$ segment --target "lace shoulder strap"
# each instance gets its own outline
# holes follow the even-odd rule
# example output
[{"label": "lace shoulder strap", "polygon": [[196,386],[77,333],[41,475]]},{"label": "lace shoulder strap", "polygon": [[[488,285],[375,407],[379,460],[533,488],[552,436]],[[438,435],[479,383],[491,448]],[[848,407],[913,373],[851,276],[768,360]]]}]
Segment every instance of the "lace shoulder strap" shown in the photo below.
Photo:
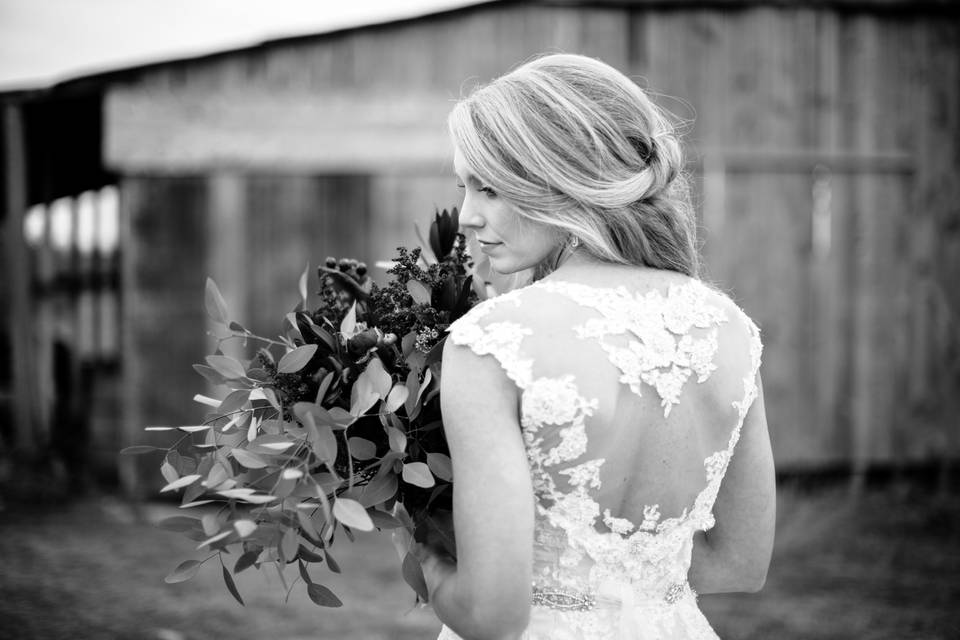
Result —
[{"label": "lace shoulder strap", "polygon": [[739,440],[743,425],[750,408],[758,395],[759,390],[757,379],[761,363],[762,345],[759,329],[749,316],[741,310],[739,314],[746,326],[749,333],[750,366],[743,378],[743,394],[740,399],[733,401],[733,407],[737,412],[737,422],[729,438],[726,448],[713,454],[704,461],[707,480],[707,485],[697,498],[692,514],[698,521],[699,527],[705,530],[711,528],[715,523],[712,511],[724,477],[734,453],[735,447]]},{"label": "lace shoulder strap", "polygon": [[532,360],[521,356],[521,344],[525,337],[532,333],[531,329],[518,322],[508,320],[486,321],[487,316],[497,307],[507,304],[519,306],[521,290],[516,290],[485,301],[479,304],[447,328],[450,338],[455,344],[468,347],[478,355],[491,355],[496,359],[507,375],[520,389],[526,389],[532,381]]}]

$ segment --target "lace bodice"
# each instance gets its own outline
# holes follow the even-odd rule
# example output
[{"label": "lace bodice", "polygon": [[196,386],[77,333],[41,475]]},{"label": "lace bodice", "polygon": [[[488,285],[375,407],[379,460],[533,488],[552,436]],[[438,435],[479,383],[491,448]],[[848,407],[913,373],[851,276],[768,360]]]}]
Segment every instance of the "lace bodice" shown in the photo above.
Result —
[{"label": "lace bodice", "polygon": [[[573,638],[647,637],[638,633],[658,631],[653,637],[715,638],[686,583],[695,533],[714,526],[713,506],[748,411],[756,395],[761,344],[757,327],[728,299],[692,278],[666,288],[633,293],[625,287],[604,288],[548,279],[484,302],[450,327],[450,339],[482,356],[493,356],[520,391],[520,419],[536,502],[534,565],[535,601],[552,622],[548,637],[560,637],[558,624]],[[533,624],[528,637],[538,637]]]}]

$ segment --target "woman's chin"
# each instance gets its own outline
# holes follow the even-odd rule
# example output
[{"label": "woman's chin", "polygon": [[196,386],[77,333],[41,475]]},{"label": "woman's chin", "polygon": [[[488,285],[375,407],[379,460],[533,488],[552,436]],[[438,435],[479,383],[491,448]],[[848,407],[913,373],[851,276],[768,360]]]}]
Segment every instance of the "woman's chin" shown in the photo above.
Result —
[{"label": "woman's chin", "polygon": [[511,275],[524,270],[525,267],[514,262],[505,260],[498,260],[492,257],[489,262],[490,268],[496,274],[504,276]]}]

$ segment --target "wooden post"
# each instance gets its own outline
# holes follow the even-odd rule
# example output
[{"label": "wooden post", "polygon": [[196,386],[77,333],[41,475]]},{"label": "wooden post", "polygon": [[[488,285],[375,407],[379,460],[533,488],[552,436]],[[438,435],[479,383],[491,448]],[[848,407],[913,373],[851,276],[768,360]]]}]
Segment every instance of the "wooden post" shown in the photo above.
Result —
[{"label": "wooden post", "polygon": [[[214,279],[226,300],[232,316],[242,324],[247,321],[247,251],[246,230],[247,226],[246,185],[242,174],[221,169],[209,177],[209,191],[210,195],[208,223],[209,250],[206,274]],[[242,343],[236,339],[223,343],[222,348],[225,354],[243,358],[244,351]],[[212,334],[222,333],[222,328],[218,328],[208,319],[208,331]],[[201,279],[205,274],[197,274]]]},{"label": "wooden post", "polygon": [[[143,431],[143,418],[141,388],[143,372],[142,364],[134,345],[136,310],[140,303],[135,278],[135,269],[139,245],[135,242],[132,216],[140,207],[140,200],[144,197],[141,181],[123,178],[118,186],[119,194],[118,214],[120,257],[120,301],[119,326],[120,336],[119,347],[122,376],[121,393],[122,397],[121,412],[122,417],[121,438],[121,448],[141,443]],[[142,498],[145,489],[141,484],[137,471],[137,460],[132,457],[120,456],[118,464],[119,477],[122,488],[127,497],[133,499]]]},{"label": "wooden post", "polygon": [[19,105],[7,104],[3,106],[4,147],[4,179],[6,186],[5,214],[3,220],[5,266],[9,284],[9,299],[7,304],[12,380],[14,427],[12,449],[24,452],[36,448],[35,434],[40,422],[40,402],[37,390],[33,343],[30,297],[30,271],[23,233],[23,216],[27,206],[27,174],[22,114]]}]

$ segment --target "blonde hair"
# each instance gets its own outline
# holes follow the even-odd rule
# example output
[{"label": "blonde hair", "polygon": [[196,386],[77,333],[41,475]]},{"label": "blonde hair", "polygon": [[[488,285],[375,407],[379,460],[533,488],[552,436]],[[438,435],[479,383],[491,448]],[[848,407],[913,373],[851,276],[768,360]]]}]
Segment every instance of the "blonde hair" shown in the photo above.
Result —
[{"label": "blonde hair", "polygon": [[601,61],[579,55],[557,54],[537,58],[471,93],[455,105],[448,122],[452,138],[471,170],[500,196],[513,204],[521,216],[579,240],[582,249],[601,261],[666,269],[698,277],[699,263],[696,247],[696,224],[682,167],[682,152],[671,119],[629,78]]}]

